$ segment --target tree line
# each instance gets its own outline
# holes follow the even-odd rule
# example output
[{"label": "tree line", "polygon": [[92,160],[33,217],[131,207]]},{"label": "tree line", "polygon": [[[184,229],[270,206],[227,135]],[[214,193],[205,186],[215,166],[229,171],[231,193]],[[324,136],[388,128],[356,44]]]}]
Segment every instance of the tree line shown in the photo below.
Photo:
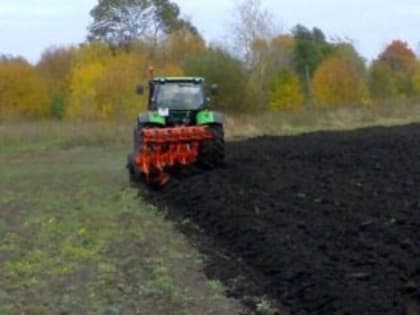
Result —
[{"label": "tree line", "polygon": [[219,84],[220,91],[213,101],[215,107],[223,111],[232,112],[298,111],[306,107],[379,106],[386,104],[417,103],[420,99],[420,60],[406,42],[397,39],[393,41],[369,64],[358,52],[349,40],[329,40],[320,28],[310,29],[302,25],[297,25],[289,32],[278,31],[273,25],[274,18],[263,8],[259,0],[246,0],[238,5],[229,43],[215,44],[206,42],[192,23],[181,17],[180,7],[168,0],[100,0],[91,12],[94,22],[90,25],[87,41],[77,46],[52,48],[46,50],[37,64],[33,65],[21,57],[5,56],[0,57],[0,120],[25,118],[32,119],[50,118],[76,120],[98,119],[103,120],[132,118],[145,107],[146,100],[134,93],[136,84],[148,81],[148,67],[153,64],[158,75],[171,76],[204,76],[208,82]]}]

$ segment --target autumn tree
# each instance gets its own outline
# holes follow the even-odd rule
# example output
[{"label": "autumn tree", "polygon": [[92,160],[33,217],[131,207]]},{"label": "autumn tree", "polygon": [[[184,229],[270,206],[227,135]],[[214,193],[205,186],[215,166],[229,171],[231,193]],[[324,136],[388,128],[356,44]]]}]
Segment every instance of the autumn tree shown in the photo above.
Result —
[{"label": "autumn tree", "polygon": [[325,35],[319,28],[314,28],[311,30],[301,25],[297,25],[292,31],[296,43],[294,50],[294,62],[296,71],[300,77],[304,89],[307,96],[310,96],[310,88],[309,84],[310,80],[318,66],[329,56],[333,53],[333,45],[327,42]]},{"label": "autumn tree", "polygon": [[211,48],[207,51],[199,55],[188,58],[184,65],[185,74],[193,76],[202,76],[206,78],[208,83],[219,85],[218,95],[214,101],[214,105],[218,108],[224,110],[231,110],[231,111],[247,109],[250,105],[247,100],[247,83],[244,70],[240,61],[234,57],[221,47]]},{"label": "autumn tree", "polygon": [[120,45],[129,43],[136,40],[150,40],[156,43],[161,34],[167,34],[180,29],[187,29],[194,34],[198,34],[197,29],[188,21],[180,17],[180,9],[177,4],[168,0],[99,0],[98,4],[92,9],[91,14],[94,21],[89,27],[89,40],[93,41],[97,40],[101,40],[113,45]]},{"label": "autumn tree", "polygon": [[[138,96],[135,92],[135,87],[140,83],[146,83],[149,78],[149,75],[145,66],[150,64],[150,60],[148,59],[148,55],[143,55],[130,52],[121,52],[106,63],[105,67],[101,76],[94,82],[96,117],[101,120],[122,119],[131,119],[136,116],[141,111],[146,110],[147,96]],[[156,75],[162,74],[168,76],[182,76],[183,72],[180,67],[172,63],[166,64],[159,64]]]},{"label": "autumn tree", "polygon": [[188,57],[197,55],[205,52],[207,48],[205,43],[203,39],[195,34],[186,29],[180,29],[169,34],[161,41],[159,49],[160,53],[156,57],[160,58],[160,61],[166,63],[170,63],[178,65],[182,65]]},{"label": "autumn tree", "polygon": [[369,70],[369,81],[368,79],[369,89],[370,93],[373,99],[381,102],[394,100],[397,96],[397,91],[394,80],[392,72],[390,68],[387,64],[375,61],[371,66]]},{"label": "autumn tree", "polygon": [[337,54],[330,57],[323,61],[316,71],[312,82],[313,98],[316,105],[324,107],[327,106],[349,106],[365,104],[368,102],[368,96],[365,78],[361,70],[354,61],[353,59],[349,59],[342,55]]},{"label": "autumn tree", "polygon": [[412,82],[413,86],[415,95],[417,101],[420,100],[420,60],[418,60],[416,64],[414,76],[413,75]]},{"label": "autumn tree", "polygon": [[22,58],[18,58],[0,57],[0,120],[16,118],[42,118],[47,117],[49,113],[47,88],[45,82],[32,65]]},{"label": "autumn tree", "polygon": [[270,93],[270,109],[276,111],[295,111],[301,109],[304,103],[304,97],[301,88],[298,76],[292,72],[287,70],[281,70],[274,79],[271,86]]},{"label": "autumn tree", "polygon": [[405,99],[409,98],[415,95],[414,79],[416,72],[416,55],[406,42],[395,40],[385,48],[385,49],[374,62],[372,66],[369,81],[372,93],[377,100],[383,100],[392,98]]},{"label": "autumn tree", "polygon": [[97,91],[96,86],[103,76],[107,65],[112,59],[112,52],[106,44],[97,42],[83,45],[78,49],[74,64],[71,71],[69,82],[69,104],[66,108],[64,115],[65,118],[70,119],[79,119],[84,120],[97,118]]},{"label": "autumn tree", "polygon": [[339,42],[334,45],[333,52],[334,56],[339,56],[348,62],[358,74],[366,79],[367,77],[366,61],[359,53],[351,42]]},{"label": "autumn tree", "polygon": [[47,83],[48,93],[50,97],[50,113],[53,118],[61,119],[65,113],[65,108],[68,104],[68,88],[71,71],[75,60],[77,49],[73,46],[68,48],[52,48],[48,49],[42,54],[41,59],[37,66],[38,71]]}]

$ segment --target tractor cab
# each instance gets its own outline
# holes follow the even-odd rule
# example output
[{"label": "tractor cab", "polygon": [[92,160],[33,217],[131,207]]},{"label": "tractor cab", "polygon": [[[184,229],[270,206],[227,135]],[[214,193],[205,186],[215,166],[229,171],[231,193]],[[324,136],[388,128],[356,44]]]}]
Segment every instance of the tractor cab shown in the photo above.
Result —
[{"label": "tractor cab", "polygon": [[[148,111],[155,112],[160,116],[166,118],[167,125],[190,125],[196,123],[195,119],[198,113],[209,108],[210,104],[210,94],[214,95],[217,88],[215,84],[208,88],[203,77],[155,77],[149,80],[148,88],[149,92],[148,99]],[[139,95],[144,93],[144,87],[140,86],[138,90]]]},{"label": "tractor cab", "polygon": [[149,81],[149,110],[169,109],[170,110],[200,110],[208,106],[209,99],[206,95],[204,85],[204,78],[156,78]]}]

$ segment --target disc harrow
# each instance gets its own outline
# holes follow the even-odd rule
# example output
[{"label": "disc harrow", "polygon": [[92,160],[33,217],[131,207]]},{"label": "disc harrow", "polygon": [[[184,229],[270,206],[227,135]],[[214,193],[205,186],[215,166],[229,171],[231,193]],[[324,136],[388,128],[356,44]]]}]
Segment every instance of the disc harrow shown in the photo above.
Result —
[{"label": "disc harrow", "polygon": [[177,166],[184,166],[196,163],[200,153],[200,149],[203,143],[212,140],[214,136],[207,126],[179,126],[181,127],[161,128],[148,128],[142,129],[139,135],[141,143],[141,148],[135,158],[135,164],[140,171],[145,177],[146,181],[150,184],[156,185],[161,187],[166,185],[170,179],[168,170]]}]

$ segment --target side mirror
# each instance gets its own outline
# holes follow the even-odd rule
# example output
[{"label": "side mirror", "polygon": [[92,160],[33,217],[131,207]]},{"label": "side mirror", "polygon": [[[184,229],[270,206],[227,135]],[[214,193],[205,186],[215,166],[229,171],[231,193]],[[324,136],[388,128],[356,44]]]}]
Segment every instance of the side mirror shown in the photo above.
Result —
[{"label": "side mirror", "polygon": [[136,89],[136,93],[139,95],[143,95],[145,91],[145,87],[142,85],[138,85]]},{"label": "side mirror", "polygon": [[211,95],[217,95],[218,89],[218,85],[216,84],[212,84],[210,88],[210,91]]}]

